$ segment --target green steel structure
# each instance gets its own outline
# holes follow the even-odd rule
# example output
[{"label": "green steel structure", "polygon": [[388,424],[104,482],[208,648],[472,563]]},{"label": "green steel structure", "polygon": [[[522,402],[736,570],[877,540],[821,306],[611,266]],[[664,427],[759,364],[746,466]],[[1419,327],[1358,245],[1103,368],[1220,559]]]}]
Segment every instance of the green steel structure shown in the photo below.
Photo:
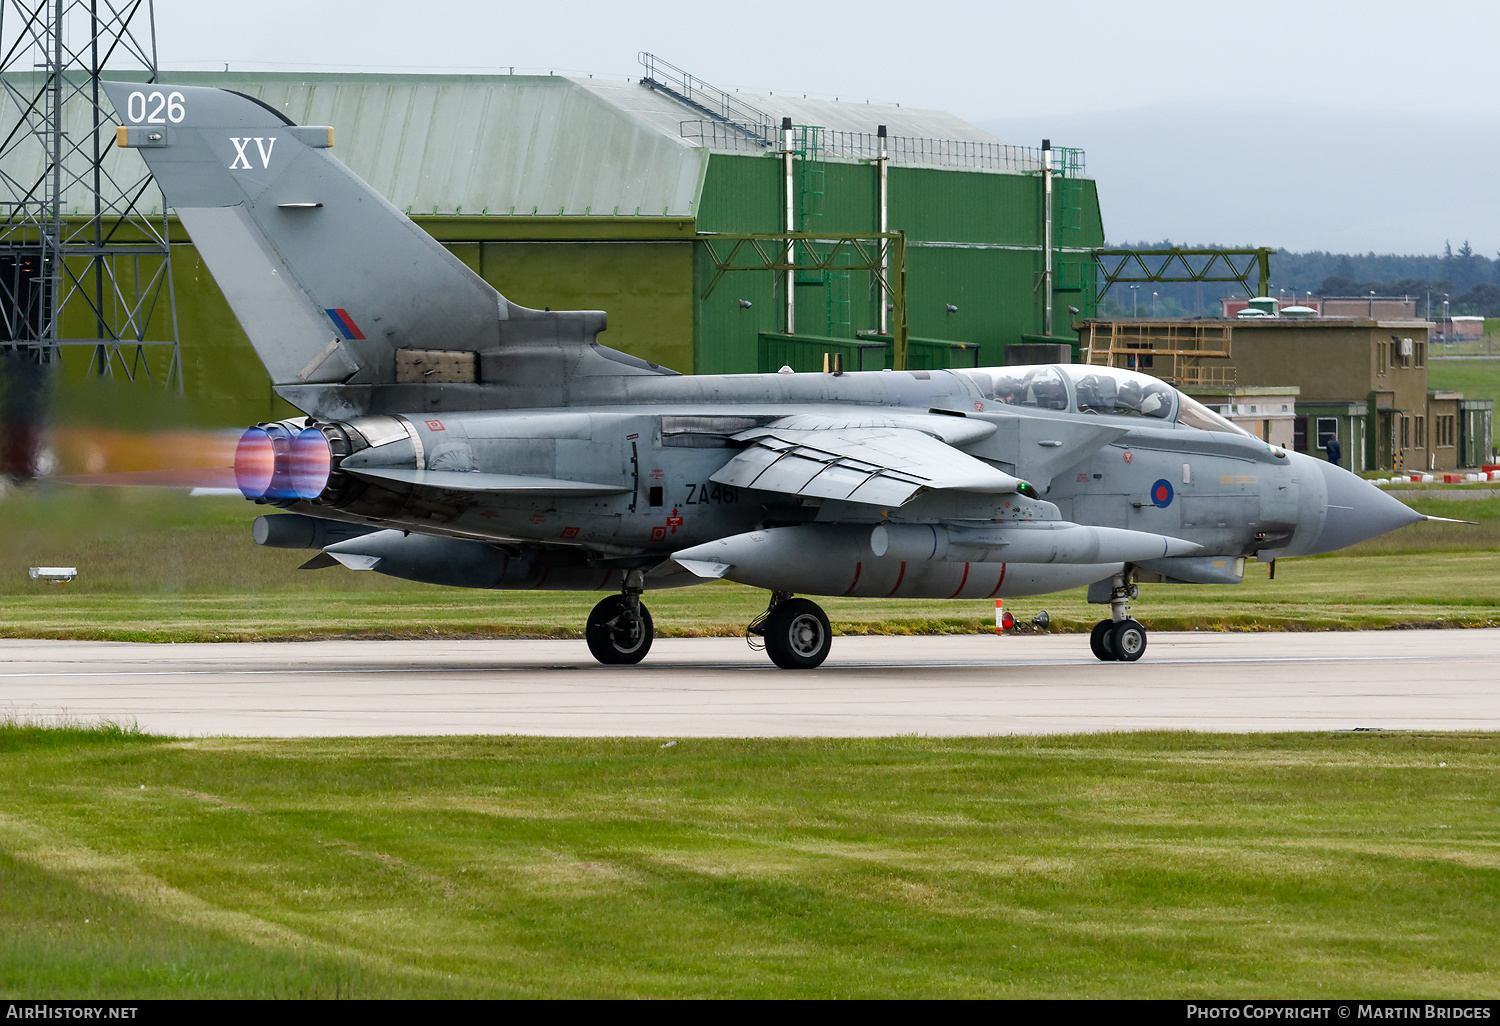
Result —
[{"label": "green steel structure", "polygon": [[[437,76],[162,73],[163,80],[230,88],[252,95],[300,123],[333,125],[336,155],[514,302],[539,308],[607,310],[606,344],[686,373],[817,370],[824,352],[846,352],[845,367],[870,369],[897,363],[894,308],[902,300],[910,367],[1003,364],[1005,347],[1045,329],[1043,152],[1006,144],[948,114],[898,107],[733,93],[773,125],[789,118],[792,131],[749,133],[666,89],[635,81],[553,76]],[[185,393],[179,401],[182,422],[235,425],[291,411],[271,395],[269,383],[189,239],[174,225],[172,250]],[[1095,313],[1095,255],[1104,238],[1096,191],[1077,150],[1054,149],[1052,201],[1054,332],[1065,333],[1069,306]],[[144,422],[161,414],[161,394],[102,384],[67,362],[59,396],[79,417]],[[789,231],[805,237],[793,271],[784,260],[725,274],[716,235],[753,235],[783,246]],[[881,243],[882,151],[885,155],[886,243]],[[794,290],[795,324],[786,325],[786,288]],[[122,175],[134,152],[116,151]],[[866,239],[867,249],[837,243],[840,239]],[[5,167],[3,172],[23,178],[31,169]]]},{"label": "green steel structure", "polygon": [[[1097,249],[1094,254],[1097,264],[1096,301],[1101,301],[1116,283],[1180,282],[1217,282],[1238,284],[1247,295],[1267,296],[1270,281],[1269,260],[1275,249],[1265,247],[1242,249],[1172,247],[1152,250],[1122,249]],[[1254,273],[1257,283],[1253,290],[1249,280]]]}]

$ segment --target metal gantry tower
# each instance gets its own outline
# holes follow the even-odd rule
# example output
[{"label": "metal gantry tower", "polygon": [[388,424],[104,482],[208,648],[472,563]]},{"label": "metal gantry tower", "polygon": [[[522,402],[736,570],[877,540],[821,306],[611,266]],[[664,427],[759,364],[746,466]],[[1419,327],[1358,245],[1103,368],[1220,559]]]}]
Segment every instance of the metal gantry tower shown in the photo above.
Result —
[{"label": "metal gantry tower", "polygon": [[[0,293],[0,349],[44,365],[60,362],[63,347],[90,347],[90,373],[156,382],[182,390],[182,372],[165,203],[145,166],[134,152],[115,148],[116,113],[100,89],[101,74],[141,80],[147,94],[158,78],[153,0],[0,0]],[[147,347],[166,347],[170,357],[147,360]]]}]

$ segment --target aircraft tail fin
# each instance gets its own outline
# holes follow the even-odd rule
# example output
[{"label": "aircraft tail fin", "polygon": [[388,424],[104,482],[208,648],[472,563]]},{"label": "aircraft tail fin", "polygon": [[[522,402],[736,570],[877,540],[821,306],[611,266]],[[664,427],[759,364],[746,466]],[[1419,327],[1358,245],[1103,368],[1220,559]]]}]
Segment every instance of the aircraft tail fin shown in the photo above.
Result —
[{"label": "aircraft tail fin", "polygon": [[[106,81],[103,86],[123,120],[116,142],[140,152],[219,286],[279,391],[289,398],[320,395],[331,386],[363,386],[500,383],[483,369],[506,374],[535,347],[594,346],[606,316],[600,311],[541,312],[513,305],[332,155],[332,128],[296,125],[277,110],[251,97],[223,89]],[[611,363],[627,374],[663,372],[622,355]],[[368,396],[369,389],[334,390]]]}]

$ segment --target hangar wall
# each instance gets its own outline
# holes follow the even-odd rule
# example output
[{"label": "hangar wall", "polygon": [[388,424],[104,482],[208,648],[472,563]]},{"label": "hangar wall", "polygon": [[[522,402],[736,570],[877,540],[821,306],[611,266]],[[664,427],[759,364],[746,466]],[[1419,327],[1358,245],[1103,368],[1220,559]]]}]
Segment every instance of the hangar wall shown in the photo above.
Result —
[{"label": "hangar wall", "polygon": [[[898,166],[889,169],[889,225],[907,234],[907,314],[911,336],[978,344],[980,365],[1004,364],[1004,347],[1043,330],[1042,295],[1034,286],[1043,269],[1042,181],[1038,175]],[[744,372],[776,369],[757,366],[754,341],[759,332],[781,332],[784,320],[776,277],[758,272],[732,272],[697,306],[697,372]],[[710,158],[697,217],[698,232],[774,232],[780,229],[783,170],[779,158],[714,153]],[[796,299],[798,334],[849,338],[878,328],[878,297],[869,273],[848,272],[843,278],[800,274]],[[800,230],[855,233],[878,231],[878,171],[871,163],[827,163],[821,214],[800,218]],[[1061,191],[1054,191],[1054,219],[1082,221],[1075,237],[1065,241],[1071,249],[1093,248],[1104,243],[1095,182],[1081,181],[1081,217],[1066,218]],[[1093,312],[1093,289],[1058,290],[1054,306],[1059,334],[1068,325],[1067,306],[1078,306],[1086,316]],[[696,287],[700,296],[714,274],[706,251],[699,247]],[[1077,264],[1087,255],[1064,253],[1063,258]]]}]

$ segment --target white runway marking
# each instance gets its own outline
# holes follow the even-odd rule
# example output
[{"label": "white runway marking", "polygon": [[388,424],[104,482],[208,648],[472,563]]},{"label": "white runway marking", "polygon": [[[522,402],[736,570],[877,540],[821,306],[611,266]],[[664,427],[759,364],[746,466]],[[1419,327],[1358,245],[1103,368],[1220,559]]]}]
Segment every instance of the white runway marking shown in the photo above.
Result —
[{"label": "white runway marking", "polygon": [[0,641],[0,714],[23,718],[133,721],[148,731],[180,735],[295,736],[486,733],[679,736],[796,736],[953,735],[1156,729],[1243,731],[1374,728],[1500,730],[1500,686],[1495,685],[1500,630],[1293,634],[1154,634],[1144,659],[1134,664],[1098,663],[1083,636],[840,637],[827,664],[811,673],[779,671],[741,639],[658,639],[647,661],[635,667],[599,667],[580,642],[510,641],[321,642],[272,644],[143,645],[83,642]]}]

